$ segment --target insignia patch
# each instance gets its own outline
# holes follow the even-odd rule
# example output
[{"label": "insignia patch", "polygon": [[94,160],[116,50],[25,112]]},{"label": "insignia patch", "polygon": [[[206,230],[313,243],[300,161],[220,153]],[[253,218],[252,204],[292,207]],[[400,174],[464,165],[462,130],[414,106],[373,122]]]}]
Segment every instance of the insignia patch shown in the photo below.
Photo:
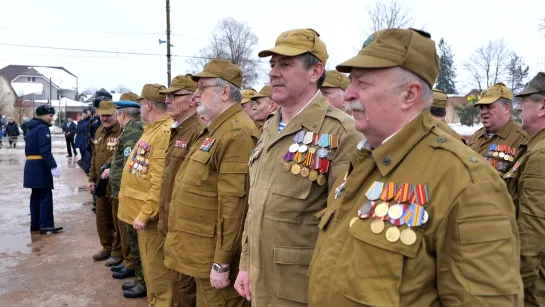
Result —
[{"label": "insignia patch", "polygon": [[200,147],[200,150],[204,151],[209,152],[209,151],[215,142],[215,139],[211,138],[206,138],[205,140]]},{"label": "insignia patch", "polygon": [[178,148],[188,149],[187,148],[187,144],[188,146],[187,142],[179,140],[176,141],[174,146]]},{"label": "insignia patch", "polygon": [[129,156],[131,152],[131,148],[130,147],[126,147],[124,150],[124,157],[128,157]]},{"label": "insignia patch", "polygon": [[374,39],[374,37],[375,39],[374,34],[370,36],[365,40],[365,42],[363,44],[362,48],[364,48],[368,46]]}]

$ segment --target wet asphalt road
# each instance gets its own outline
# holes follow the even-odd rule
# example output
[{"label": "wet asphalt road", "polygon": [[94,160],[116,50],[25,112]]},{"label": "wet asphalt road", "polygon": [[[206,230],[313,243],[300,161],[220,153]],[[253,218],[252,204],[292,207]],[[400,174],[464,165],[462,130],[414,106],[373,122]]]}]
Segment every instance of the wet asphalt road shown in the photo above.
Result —
[{"label": "wet asphalt road", "polygon": [[92,206],[91,197],[86,187],[87,178],[76,162],[78,158],[66,158],[66,148],[63,135],[53,135],[53,153],[57,162],[61,167],[61,177],[54,179],[55,188],[53,192],[55,225],[65,227],[62,233],[44,236],[37,233],[30,233],[30,222],[29,207],[30,189],[23,189],[23,173],[25,161],[24,142],[19,140],[17,149],[8,149],[5,138],[0,153],[0,306],[117,306],[147,306],[145,299],[131,300],[123,298],[121,288],[122,283],[129,280],[116,280],[112,278],[110,269],[104,266],[104,262],[93,262],[91,256],[100,250],[94,214],[91,210]]}]

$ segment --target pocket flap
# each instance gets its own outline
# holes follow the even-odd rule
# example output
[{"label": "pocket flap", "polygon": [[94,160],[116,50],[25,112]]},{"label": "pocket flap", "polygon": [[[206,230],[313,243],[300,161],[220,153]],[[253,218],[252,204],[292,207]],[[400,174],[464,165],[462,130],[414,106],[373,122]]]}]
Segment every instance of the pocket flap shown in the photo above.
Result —
[{"label": "pocket flap", "polygon": [[[284,196],[303,200],[307,198],[310,193],[312,186],[313,182],[307,179],[301,177],[296,179],[301,182],[291,182],[294,186],[275,185],[272,189],[272,193]],[[290,182],[287,183],[290,184]]]},{"label": "pocket flap", "polygon": [[461,244],[472,244],[490,242],[507,239],[510,239],[512,235],[512,227],[507,217],[490,217],[486,218],[475,218],[459,221],[457,225]]},{"label": "pocket flap", "polygon": [[197,235],[211,238],[214,237],[215,231],[215,225],[205,224],[184,219],[178,219],[176,222],[176,228],[181,231]]},{"label": "pocket flap", "polygon": [[201,163],[206,164],[209,160],[211,156],[212,155],[208,152],[203,151],[199,150],[196,150],[190,157],[190,159]]},{"label": "pocket flap", "polygon": [[314,249],[315,248],[299,247],[274,247],[274,262],[278,264],[304,265],[306,266],[310,265]]},{"label": "pocket flap", "polygon": [[172,151],[172,156],[177,157],[185,157],[187,153],[187,149],[175,147]]},{"label": "pocket flap", "polygon": [[[385,233],[390,227],[386,226],[383,232],[379,234],[374,234],[370,229],[371,220],[363,220],[359,219],[349,229],[349,233],[356,239],[363,242],[382,249],[400,254],[410,258],[415,258],[421,245],[422,235],[418,230],[413,228],[416,234],[417,238],[416,242],[411,245],[405,245],[399,240],[393,243],[389,242],[385,237]],[[407,227],[399,227],[401,232]]]},{"label": "pocket flap", "polygon": [[225,162],[220,165],[220,173],[225,174],[247,174],[249,169],[248,164],[246,163],[229,162]]}]

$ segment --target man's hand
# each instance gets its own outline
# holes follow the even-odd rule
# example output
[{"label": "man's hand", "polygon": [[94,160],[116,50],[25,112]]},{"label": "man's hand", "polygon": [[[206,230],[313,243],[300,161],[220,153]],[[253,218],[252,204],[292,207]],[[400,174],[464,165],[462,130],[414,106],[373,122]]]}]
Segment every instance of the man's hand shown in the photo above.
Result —
[{"label": "man's hand", "polygon": [[95,183],[90,182],[89,184],[88,182],[88,187],[91,192],[93,192],[95,189]]},{"label": "man's hand", "polygon": [[66,135],[70,135],[70,132],[66,132]]},{"label": "man's hand", "polygon": [[235,282],[234,287],[241,296],[246,298],[249,301],[251,301],[251,293],[250,286],[249,275],[247,271],[239,271],[237,278]]},{"label": "man's hand", "polygon": [[146,226],[146,224],[141,221],[137,218],[136,218],[133,223],[133,228],[137,230],[144,230]]},{"label": "man's hand", "polygon": [[104,170],[101,177],[103,179],[107,179],[109,178],[110,170],[109,168],[108,168]]},{"label": "man's hand", "polygon": [[60,177],[60,169],[57,167],[51,169],[52,176],[56,177]]},{"label": "man's hand", "polygon": [[[210,282],[213,287],[217,289],[222,289],[228,286],[229,286],[230,282],[229,277],[229,271],[222,273],[220,273],[216,272],[212,267],[210,275]],[[219,264],[224,268],[225,268],[229,266],[228,264]]]}]

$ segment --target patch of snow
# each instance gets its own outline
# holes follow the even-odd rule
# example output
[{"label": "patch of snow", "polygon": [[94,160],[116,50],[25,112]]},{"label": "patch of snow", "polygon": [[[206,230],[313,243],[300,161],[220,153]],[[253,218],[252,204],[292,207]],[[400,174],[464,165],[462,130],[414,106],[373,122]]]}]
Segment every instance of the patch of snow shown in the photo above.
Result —
[{"label": "patch of snow", "polygon": [[456,124],[450,124],[448,125],[456,131],[456,132],[462,136],[469,136],[473,135],[476,131],[483,127],[481,123],[477,124],[473,126],[466,126],[459,123],[454,123]]},{"label": "patch of snow", "polygon": [[40,96],[43,92],[43,84],[39,83],[28,83],[16,82],[12,82],[11,84],[15,92],[18,96],[23,96],[31,94],[40,94]]},{"label": "patch of snow", "polygon": [[64,89],[73,90],[77,90],[77,78],[66,72],[65,70],[56,68],[46,67],[31,67],[48,79],[51,78],[52,82],[56,84],[59,88]]}]

